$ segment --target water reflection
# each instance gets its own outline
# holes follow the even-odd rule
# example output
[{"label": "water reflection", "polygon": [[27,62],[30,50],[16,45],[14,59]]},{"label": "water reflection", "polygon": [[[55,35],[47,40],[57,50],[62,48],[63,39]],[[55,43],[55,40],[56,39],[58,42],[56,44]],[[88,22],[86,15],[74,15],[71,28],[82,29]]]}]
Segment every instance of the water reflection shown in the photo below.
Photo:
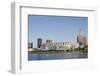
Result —
[{"label": "water reflection", "polygon": [[86,52],[65,52],[61,53],[51,53],[41,54],[37,54],[29,53],[28,56],[28,60],[50,60],[63,59],[73,59],[84,58],[88,58],[88,53]]}]

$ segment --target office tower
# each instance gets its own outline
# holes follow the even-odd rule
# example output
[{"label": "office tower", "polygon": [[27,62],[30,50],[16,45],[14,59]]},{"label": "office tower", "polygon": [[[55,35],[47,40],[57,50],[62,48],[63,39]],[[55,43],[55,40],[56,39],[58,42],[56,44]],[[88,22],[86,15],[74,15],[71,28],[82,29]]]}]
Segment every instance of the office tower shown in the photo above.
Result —
[{"label": "office tower", "polygon": [[37,40],[37,48],[40,48],[42,44],[42,40],[43,39],[39,38]]},{"label": "office tower", "polygon": [[33,48],[33,43],[28,43],[28,48]]},{"label": "office tower", "polygon": [[80,31],[77,37],[77,43],[79,43],[79,47],[87,45],[87,40],[86,35],[85,37],[81,31]]}]

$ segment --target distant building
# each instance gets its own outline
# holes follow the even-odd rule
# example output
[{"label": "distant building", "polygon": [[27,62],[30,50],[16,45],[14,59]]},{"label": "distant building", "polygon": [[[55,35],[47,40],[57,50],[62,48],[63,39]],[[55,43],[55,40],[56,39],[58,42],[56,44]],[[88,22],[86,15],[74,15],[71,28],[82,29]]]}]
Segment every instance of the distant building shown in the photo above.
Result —
[{"label": "distant building", "polygon": [[48,40],[45,41],[47,42],[41,45],[41,49],[46,50],[68,50],[72,48],[73,43],[68,41],[62,41],[64,42],[60,41]]},{"label": "distant building", "polygon": [[73,49],[79,48],[79,43],[78,42],[74,42],[73,45]]},{"label": "distant building", "polygon": [[39,38],[37,40],[37,48],[40,48],[42,44],[42,40],[43,39]]},{"label": "distant building", "polygon": [[52,43],[53,40],[46,40],[46,43]]},{"label": "distant building", "polygon": [[88,45],[88,42],[87,37],[86,38],[84,35],[83,40],[84,43],[82,44],[87,45]]},{"label": "distant building", "polygon": [[28,43],[28,48],[33,48],[33,43]]},{"label": "distant building", "polygon": [[88,43],[87,38],[83,35],[82,31],[80,31],[77,37],[77,43],[78,43],[80,48],[86,46],[84,45],[88,45]]},{"label": "distant building", "polygon": [[[83,35],[82,31],[81,30],[77,36],[77,42],[73,42],[73,43],[69,41],[60,41],[50,40],[46,40],[46,42],[44,43],[42,43],[42,39],[40,38],[37,39],[37,48],[43,50],[68,50],[72,49],[73,50],[77,48],[81,48],[85,46],[86,48],[88,45],[87,37]],[[33,47],[31,45],[32,45],[31,43],[30,46],[28,47]]]},{"label": "distant building", "polygon": [[40,48],[40,49],[45,50],[46,50],[46,45],[47,44],[43,43]]},{"label": "distant building", "polygon": [[33,51],[33,43],[28,43],[28,51]]}]

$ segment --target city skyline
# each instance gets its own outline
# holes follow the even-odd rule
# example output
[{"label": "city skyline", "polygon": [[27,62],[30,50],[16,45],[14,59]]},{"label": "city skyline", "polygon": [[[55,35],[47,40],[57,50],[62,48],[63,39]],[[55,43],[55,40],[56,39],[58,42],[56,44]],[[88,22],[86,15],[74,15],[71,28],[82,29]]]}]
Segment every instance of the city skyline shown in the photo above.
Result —
[{"label": "city skyline", "polygon": [[42,38],[43,39],[43,43],[45,43],[45,40],[50,40],[65,41],[70,41],[75,42],[77,38],[77,36],[80,30],[81,29],[84,35],[87,37],[88,33],[88,19],[87,17],[83,17],[67,16],[50,16],[34,15],[29,15],[28,18],[28,22],[29,20],[28,24],[29,30],[28,28],[29,33],[29,37],[28,38],[29,42],[32,42],[33,43],[33,47],[36,48],[37,46],[37,40],[38,38]]}]

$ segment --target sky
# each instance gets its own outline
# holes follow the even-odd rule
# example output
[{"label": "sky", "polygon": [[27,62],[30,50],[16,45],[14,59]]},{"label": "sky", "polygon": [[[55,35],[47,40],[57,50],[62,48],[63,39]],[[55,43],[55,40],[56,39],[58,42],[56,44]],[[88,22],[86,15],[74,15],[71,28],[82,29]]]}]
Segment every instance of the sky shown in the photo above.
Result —
[{"label": "sky", "polygon": [[46,16],[40,15],[29,15],[28,18],[28,42],[32,42],[33,44],[33,48],[36,48],[37,46],[37,38],[41,38],[43,41],[44,44],[46,40],[50,40],[63,41],[68,41],[75,42],[77,38],[77,36],[80,30],[81,28],[81,30],[86,37],[88,34],[88,17],[71,16],[48,16],[44,15]]}]

